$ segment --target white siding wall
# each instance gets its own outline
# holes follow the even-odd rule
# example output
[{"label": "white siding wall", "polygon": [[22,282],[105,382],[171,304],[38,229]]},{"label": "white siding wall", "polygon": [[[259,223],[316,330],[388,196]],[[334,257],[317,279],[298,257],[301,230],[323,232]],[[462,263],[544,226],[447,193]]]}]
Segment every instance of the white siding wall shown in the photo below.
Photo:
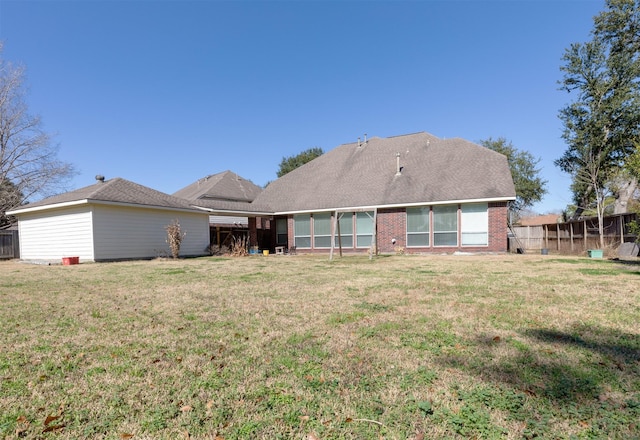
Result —
[{"label": "white siding wall", "polygon": [[81,261],[90,261],[94,259],[90,206],[73,207],[46,212],[28,213],[19,215],[19,226],[21,259],[28,260],[59,260],[63,257],[79,256]]},{"label": "white siding wall", "polygon": [[210,215],[209,220],[210,224],[232,224],[236,223],[244,227],[248,227],[248,217],[226,216],[218,216]]},{"label": "white siding wall", "polygon": [[209,244],[209,227],[207,214],[178,212],[156,209],[136,208],[102,205],[95,205],[93,209],[94,216],[95,260],[150,258],[161,256],[170,256],[170,250],[167,241],[167,234],[165,228],[175,219],[179,220],[182,232],[187,232],[181,244],[180,256],[206,255],[206,248]]}]

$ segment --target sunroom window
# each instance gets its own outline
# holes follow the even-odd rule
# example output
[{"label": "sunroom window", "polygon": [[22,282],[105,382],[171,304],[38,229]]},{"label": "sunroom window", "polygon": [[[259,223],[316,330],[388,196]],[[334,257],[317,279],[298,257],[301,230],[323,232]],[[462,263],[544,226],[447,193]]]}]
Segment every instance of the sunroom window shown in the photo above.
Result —
[{"label": "sunroom window", "polygon": [[457,246],[458,224],[457,205],[444,205],[442,206],[433,206],[433,212],[434,246]]},{"label": "sunroom window", "polygon": [[309,214],[302,214],[300,215],[294,215],[294,234],[295,246],[298,248],[311,248],[311,223]]},{"label": "sunroom window", "polygon": [[[353,213],[348,213],[339,213],[340,240],[343,248],[353,248]],[[338,232],[336,229],[335,236],[335,242],[334,246],[338,248],[340,244],[338,236]]]},{"label": "sunroom window", "polygon": [[331,243],[331,213],[315,213],[313,216],[314,234],[313,232],[314,240],[314,248],[326,248],[330,247]]},{"label": "sunroom window", "polygon": [[461,210],[461,238],[463,246],[484,246],[488,245],[488,205],[485,203],[473,204],[462,205]]},{"label": "sunroom window", "polygon": [[372,243],[373,227],[373,211],[367,211],[365,212],[356,212],[356,244],[358,248],[365,247],[370,247]]},{"label": "sunroom window", "polygon": [[406,212],[407,220],[407,247],[429,247],[429,234],[430,230],[429,225],[429,217],[430,207],[417,207],[413,208],[407,208]]}]

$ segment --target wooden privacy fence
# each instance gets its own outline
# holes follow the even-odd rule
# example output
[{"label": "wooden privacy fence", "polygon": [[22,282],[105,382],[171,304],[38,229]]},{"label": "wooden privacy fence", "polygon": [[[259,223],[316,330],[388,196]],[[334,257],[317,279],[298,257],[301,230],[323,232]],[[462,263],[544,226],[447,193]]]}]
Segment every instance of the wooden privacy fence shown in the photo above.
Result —
[{"label": "wooden privacy fence", "polygon": [[[512,226],[513,236],[509,236],[509,248],[511,252],[516,252],[520,249],[526,251],[546,249],[558,251],[562,253],[577,253],[592,249],[600,248],[597,216],[561,223],[546,224],[537,226]],[[613,247],[625,242],[632,242],[636,241],[636,236],[631,234],[629,230],[629,223],[637,219],[637,215],[632,213],[607,216],[603,221],[605,241],[606,245]]]},{"label": "wooden privacy fence", "polygon": [[0,259],[6,259],[19,258],[19,253],[18,230],[10,230],[4,231],[0,230]]}]

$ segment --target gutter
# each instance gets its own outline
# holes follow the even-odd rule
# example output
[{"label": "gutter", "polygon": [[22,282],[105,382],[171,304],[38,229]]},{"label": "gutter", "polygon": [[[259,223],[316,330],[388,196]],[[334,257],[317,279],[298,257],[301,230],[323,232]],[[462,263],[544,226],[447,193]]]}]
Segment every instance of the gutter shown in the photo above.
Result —
[{"label": "gutter", "polygon": [[273,213],[273,215],[283,215],[307,213],[322,212],[355,212],[370,211],[376,209],[387,209],[407,207],[429,206],[440,205],[446,205],[462,203],[478,203],[501,202],[506,202],[515,200],[515,196],[513,197],[485,198],[479,199],[455,200],[432,202],[421,202],[394,204],[375,205],[333,208],[313,209],[289,211],[281,211]]}]

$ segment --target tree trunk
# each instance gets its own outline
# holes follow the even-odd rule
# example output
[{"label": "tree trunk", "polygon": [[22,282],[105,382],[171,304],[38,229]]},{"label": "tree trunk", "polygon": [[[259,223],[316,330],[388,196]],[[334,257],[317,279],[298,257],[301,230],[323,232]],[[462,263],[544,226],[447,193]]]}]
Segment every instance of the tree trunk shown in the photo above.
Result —
[{"label": "tree trunk", "polygon": [[628,202],[633,196],[638,187],[638,182],[636,178],[632,178],[621,183],[618,190],[616,196],[614,207],[614,214],[622,214],[628,212]]}]

